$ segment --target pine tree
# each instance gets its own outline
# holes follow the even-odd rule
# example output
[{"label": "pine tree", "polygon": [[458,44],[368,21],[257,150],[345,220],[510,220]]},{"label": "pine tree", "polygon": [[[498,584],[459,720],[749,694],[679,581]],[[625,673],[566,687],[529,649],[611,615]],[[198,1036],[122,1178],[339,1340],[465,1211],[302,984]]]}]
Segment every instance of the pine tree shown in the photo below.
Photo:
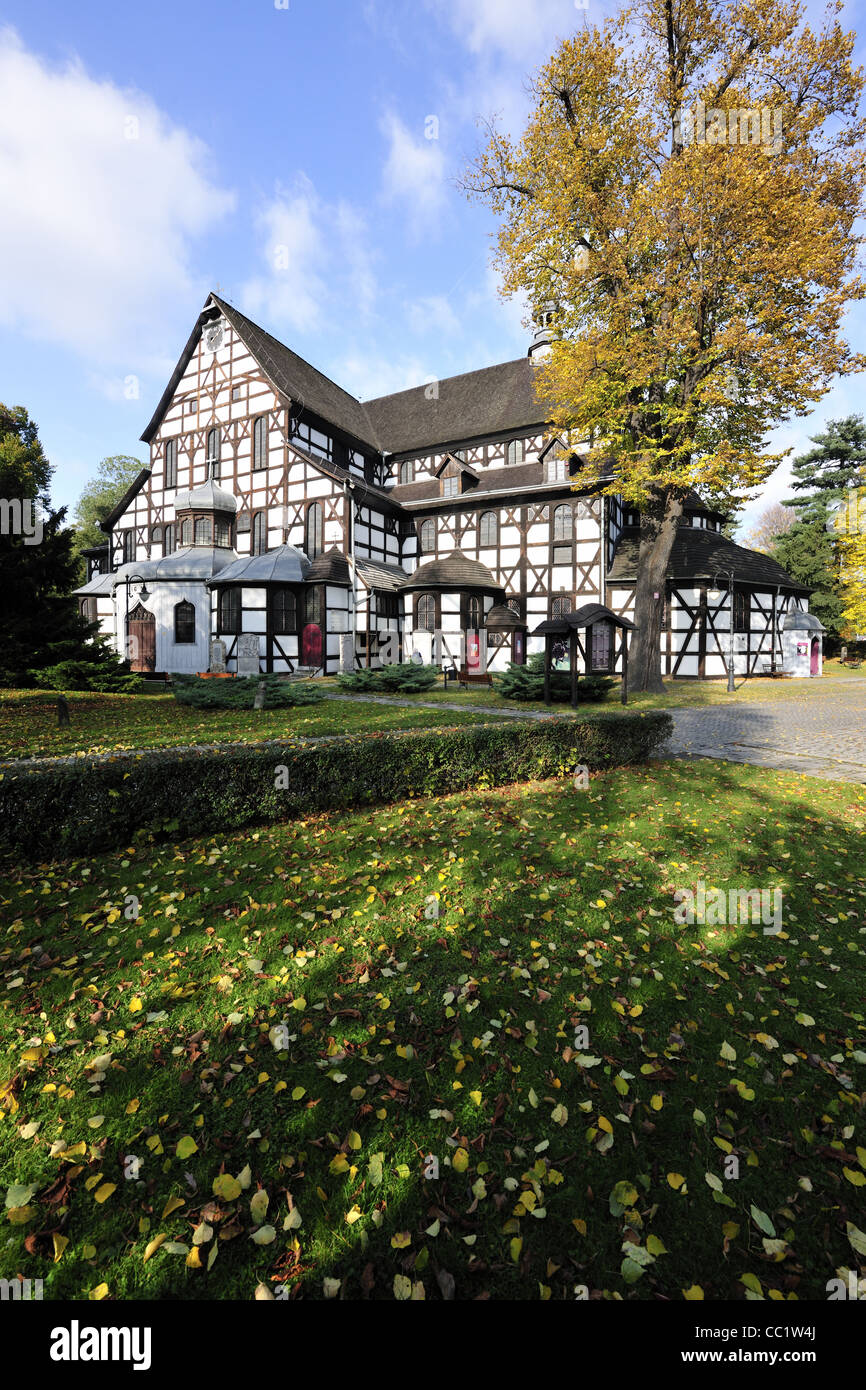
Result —
[{"label": "pine tree", "polygon": [[76,582],[78,563],[73,550],[74,533],[65,524],[66,508],[53,509],[48,492],[52,470],[39,440],[37,427],[23,407],[0,406],[0,500],[4,504],[0,533],[0,685],[48,684],[58,688],[126,688],[130,679],[98,634],[98,625],[83,618],[70,592]]},{"label": "pine tree", "polygon": [[810,438],[817,447],[796,458],[792,465],[792,489],[799,494],[783,504],[796,509],[801,520],[820,520],[826,527],[829,511],[833,505],[844,501],[850,490],[866,484],[866,425],[861,415],[852,415],[838,421],[828,421],[825,431]]},{"label": "pine tree", "polygon": [[814,590],[809,599],[809,608],[822,623],[831,637],[839,637],[843,615],[843,603],[840,594],[838,566],[832,539],[821,520],[797,521],[785,534],[776,537],[770,554],[794,580]]}]

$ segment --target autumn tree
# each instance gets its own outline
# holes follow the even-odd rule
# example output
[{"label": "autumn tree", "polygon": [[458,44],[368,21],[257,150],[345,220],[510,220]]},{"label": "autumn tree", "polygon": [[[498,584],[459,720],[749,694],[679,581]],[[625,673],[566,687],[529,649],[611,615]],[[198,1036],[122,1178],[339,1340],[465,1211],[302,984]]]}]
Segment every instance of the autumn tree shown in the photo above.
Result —
[{"label": "autumn tree", "polygon": [[797,514],[792,508],[777,502],[771,504],[762,512],[753,528],[746,533],[743,543],[750,548],[770,555],[778,538],[788,532],[797,519]]},{"label": "autumn tree", "polygon": [[854,639],[866,636],[866,487],[854,487],[849,492],[841,506],[837,507],[833,516],[833,534],[839,562],[840,595],[843,607],[842,618],[842,635]]},{"label": "autumn tree", "polygon": [[[108,539],[99,526],[121,500],[144,466],[140,460],[131,456],[121,455],[103,458],[99,464],[95,477],[86,485],[77,502],[72,516],[75,529],[74,552],[80,558],[83,550],[101,545]],[[85,576],[81,573],[82,582]]]},{"label": "autumn tree", "polygon": [[488,204],[499,220],[495,252],[505,294],[522,292],[532,305],[556,307],[554,342],[537,375],[553,430],[579,446],[578,487],[598,480],[602,458],[614,461],[614,475],[598,490],[620,494],[640,511],[640,537],[630,675],[631,688],[661,690],[660,636],[667,565],[687,491],[694,488],[721,510],[761,486],[781,458],[764,450],[767,431],[821,397],[833,377],[862,367],[840,334],[846,304],[865,293],[855,273],[863,167],[864,126],[857,111],[863,76],[850,65],[854,36],[842,31],[832,6],[819,33],[806,26],[799,3],[721,0],[636,0],[615,18],[564,41],[531,81],[532,108],[525,131],[516,143],[491,123],[486,146],[462,177],[465,191]]}]

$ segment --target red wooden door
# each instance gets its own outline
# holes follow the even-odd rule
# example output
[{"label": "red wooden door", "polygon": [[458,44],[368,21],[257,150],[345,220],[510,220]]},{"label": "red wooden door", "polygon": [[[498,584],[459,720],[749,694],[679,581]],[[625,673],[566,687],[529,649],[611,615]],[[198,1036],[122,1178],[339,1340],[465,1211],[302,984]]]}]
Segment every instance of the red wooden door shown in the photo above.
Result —
[{"label": "red wooden door", "polygon": [[303,628],[301,647],[301,664],[305,666],[318,667],[322,665],[322,632],[318,624],[310,623]]},{"label": "red wooden door", "polygon": [[818,674],[819,666],[819,642],[817,638],[813,638],[811,644],[810,673],[813,677]]},{"label": "red wooden door", "polygon": [[129,616],[128,643],[128,654],[132,671],[141,672],[153,672],[155,668],[155,616],[138,603]]}]

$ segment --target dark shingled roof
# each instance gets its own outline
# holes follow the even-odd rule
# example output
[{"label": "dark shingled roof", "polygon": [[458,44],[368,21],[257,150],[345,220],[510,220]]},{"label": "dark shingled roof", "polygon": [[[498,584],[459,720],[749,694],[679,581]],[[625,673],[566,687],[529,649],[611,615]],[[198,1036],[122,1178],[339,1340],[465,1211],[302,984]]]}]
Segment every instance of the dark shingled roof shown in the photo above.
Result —
[{"label": "dark shingled roof", "polygon": [[533,630],[532,636],[551,634],[564,635],[573,630],[581,630],[599,622],[608,621],[621,628],[635,631],[635,625],[629,620],[613,612],[610,608],[598,603],[589,603],[558,618],[546,619]]},{"label": "dark shingled roof", "polygon": [[527,624],[522,618],[503,602],[492,607],[487,614],[485,620],[485,627],[489,630],[499,631],[525,628]]},{"label": "dark shingled roof", "polygon": [[439,381],[437,397],[430,399],[430,386],[421,386],[368,401],[364,407],[383,449],[393,454],[542,425],[550,411],[535,395],[535,370],[527,356],[516,360],[473,371]]},{"label": "dark shingled roof", "polygon": [[328,551],[321,554],[313,560],[306,577],[307,582],[327,583],[347,586],[351,584],[351,580],[348,562],[346,556],[335,546]]},{"label": "dark shingled roof", "polygon": [[435,588],[450,590],[457,590],[465,588],[481,588],[498,595],[504,594],[504,589],[487,567],[465,555],[462,551],[457,550],[440,559],[431,560],[422,565],[410,576],[405,579],[401,587],[405,590]]},{"label": "dark shingled roof", "polygon": [[363,403],[220,297],[212,293],[202,310],[152,418],[141,437],[147,443],[152,439],[197,345],[202,327],[215,305],[252,352],[276,391],[354,438],[381,451],[395,453],[541,425],[549,412],[536,400],[534,370],[527,357],[438,381],[438,398],[429,399],[430,386],[421,386]]},{"label": "dark shingled roof", "polygon": [[565,620],[569,628],[582,629],[601,621],[609,621],[622,628],[633,630],[635,625],[628,619],[613,612],[610,608],[598,603],[589,603],[582,606],[578,609],[565,615]]},{"label": "dark shingled roof", "polygon": [[[781,587],[792,591],[810,593],[809,589],[795,581],[778,563],[767,556],[739,546],[717,533],[705,529],[680,526],[677,531],[667,570],[669,578],[692,580],[698,577],[710,577],[715,569],[724,568],[732,570],[736,581],[758,586]],[[636,578],[639,539],[636,533],[625,533],[618,541],[613,561],[607,576],[610,582],[631,582]]]},{"label": "dark shingled roof", "polygon": [[395,591],[399,589],[406,578],[406,572],[401,566],[388,564],[377,560],[363,559],[357,559],[356,566],[358,573],[366,584],[373,589],[389,591]]},{"label": "dark shingled roof", "polygon": [[[519,465],[507,465],[500,467],[487,467],[477,473],[478,483],[464,490],[457,498],[442,498],[439,481],[433,478],[411,483],[395,485],[389,495],[402,504],[425,501],[442,500],[443,504],[454,503],[496,492],[521,492],[530,487],[543,488],[553,493],[559,490],[564,495],[579,496],[572,492],[569,479],[546,483],[544,465],[536,460]],[[580,485],[585,488],[587,496],[594,493],[588,480]],[[609,469],[605,464],[601,471],[603,476],[609,474]]]}]

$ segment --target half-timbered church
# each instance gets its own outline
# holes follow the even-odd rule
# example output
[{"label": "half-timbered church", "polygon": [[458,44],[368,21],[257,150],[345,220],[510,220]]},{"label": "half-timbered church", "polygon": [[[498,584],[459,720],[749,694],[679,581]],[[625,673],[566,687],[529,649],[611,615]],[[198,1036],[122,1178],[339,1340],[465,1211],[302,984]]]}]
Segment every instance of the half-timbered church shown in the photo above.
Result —
[{"label": "half-timbered church", "polygon": [[[576,492],[572,478],[581,454],[552,438],[534,388],[535,368],[550,344],[549,316],[544,313],[525,357],[361,403],[220,297],[210,294],[143,436],[151,459],[106,522],[107,543],[89,553],[89,580],[77,593],[82,607],[140,672],[324,672],[414,658],[474,671],[498,670],[544,646],[537,626],[591,602],[632,617],[637,552],[638,514],[584,479]],[[731,648],[737,673],[784,669],[802,675],[820,673],[820,625],[807,613],[809,594],[769,558],[736,545],[722,535],[723,517],[694,496],[688,499],[671,558],[662,619],[663,672],[680,677],[724,676]],[[595,671],[613,671],[615,662],[612,626],[601,620],[590,629],[585,658]]]}]

